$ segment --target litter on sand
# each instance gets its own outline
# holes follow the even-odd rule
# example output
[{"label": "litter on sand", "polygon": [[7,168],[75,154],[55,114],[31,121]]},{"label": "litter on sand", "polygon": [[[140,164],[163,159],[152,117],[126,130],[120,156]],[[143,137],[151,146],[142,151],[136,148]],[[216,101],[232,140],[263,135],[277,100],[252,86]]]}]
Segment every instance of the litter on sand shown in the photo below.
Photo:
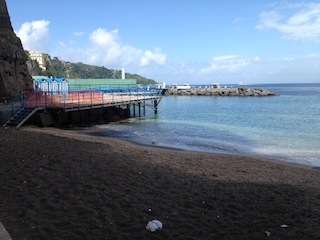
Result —
[{"label": "litter on sand", "polygon": [[155,232],[157,230],[161,230],[162,228],[162,223],[158,220],[151,220],[153,221],[149,221],[147,224],[146,229],[152,232]]}]

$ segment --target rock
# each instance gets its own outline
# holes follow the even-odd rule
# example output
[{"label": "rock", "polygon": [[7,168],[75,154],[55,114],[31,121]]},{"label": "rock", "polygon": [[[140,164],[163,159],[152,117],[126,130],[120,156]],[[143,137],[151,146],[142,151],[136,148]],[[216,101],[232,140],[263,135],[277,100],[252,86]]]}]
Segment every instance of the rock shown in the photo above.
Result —
[{"label": "rock", "polygon": [[33,89],[32,82],[32,78],[29,73],[27,63],[28,58],[22,46],[20,39],[16,35],[13,30],[11,23],[10,18],[5,0],[0,0],[0,101],[17,97],[20,91],[31,90]]},{"label": "rock", "polygon": [[277,96],[278,94],[265,89],[252,89],[244,87],[240,87],[242,88],[224,88],[220,89],[204,88],[192,88],[188,90],[166,89],[166,91],[162,91],[164,95],[178,95],[191,96],[189,95],[196,96],[222,96],[226,97],[231,96],[252,96],[256,97],[267,96]]}]

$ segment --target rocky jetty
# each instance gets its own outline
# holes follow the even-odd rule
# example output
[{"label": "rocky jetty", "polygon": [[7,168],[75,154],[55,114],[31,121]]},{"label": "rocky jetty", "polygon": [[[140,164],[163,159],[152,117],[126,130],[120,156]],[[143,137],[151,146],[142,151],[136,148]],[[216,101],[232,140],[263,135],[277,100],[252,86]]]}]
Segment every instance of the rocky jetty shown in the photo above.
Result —
[{"label": "rocky jetty", "polygon": [[239,96],[243,97],[250,96],[255,97],[272,96],[276,96],[280,94],[278,94],[268,90],[259,88],[252,89],[245,87],[241,87],[237,88],[201,88],[179,89],[175,89],[175,88],[163,90],[163,95],[170,95],[199,96]]},{"label": "rocky jetty", "polygon": [[30,76],[26,62],[28,58],[22,46],[20,39],[16,35],[13,30],[11,23],[10,18],[5,0],[0,0],[0,101],[12,98],[18,95],[20,91],[32,89],[32,77]]}]

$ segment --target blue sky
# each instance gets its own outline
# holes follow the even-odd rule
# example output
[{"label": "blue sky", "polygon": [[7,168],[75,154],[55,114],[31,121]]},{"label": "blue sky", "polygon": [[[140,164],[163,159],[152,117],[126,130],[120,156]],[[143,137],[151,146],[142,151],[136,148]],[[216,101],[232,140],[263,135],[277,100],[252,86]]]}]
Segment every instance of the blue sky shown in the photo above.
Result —
[{"label": "blue sky", "polygon": [[320,2],[316,1],[228,0],[223,1],[201,0],[151,0],[130,0],[114,1],[94,0],[90,1],[62,0],[49,1],[37,0],[20,1],[16,0],[6,0],[13,28],[22,42],[25,49],[47,53],[62,60],[85,63],[117,70],[125,68],[126,72],[136,73],[159,82],[184,84],[238,83],[287,83],[320,82]]}]

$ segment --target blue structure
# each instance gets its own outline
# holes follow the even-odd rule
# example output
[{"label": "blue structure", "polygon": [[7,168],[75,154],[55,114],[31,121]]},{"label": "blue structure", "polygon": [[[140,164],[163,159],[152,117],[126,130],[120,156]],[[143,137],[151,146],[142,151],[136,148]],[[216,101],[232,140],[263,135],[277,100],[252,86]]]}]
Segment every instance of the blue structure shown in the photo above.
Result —
[{"label": "blue structure", "polygon": [[34,79],[34,89],[38,89],[44,92],[49,92],[54,94],[63,93],[68,93],[69,89],[69,85],[67,80],[63,78],[54,78],[36,77],[38,78]]}]

